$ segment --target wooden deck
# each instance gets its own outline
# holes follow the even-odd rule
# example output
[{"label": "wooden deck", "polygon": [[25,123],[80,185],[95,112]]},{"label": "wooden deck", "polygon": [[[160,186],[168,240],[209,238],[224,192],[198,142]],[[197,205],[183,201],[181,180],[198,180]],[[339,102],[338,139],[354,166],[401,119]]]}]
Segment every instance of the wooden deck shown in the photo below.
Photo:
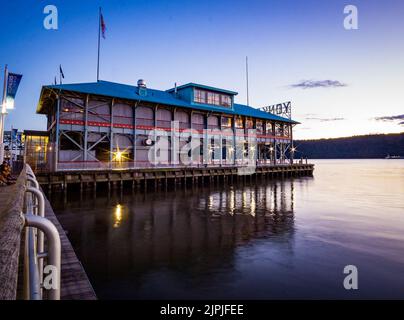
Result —
[{"label": "wooden deck", "polygon": [[14,300],[17,296],[17,289],[20,251],[20,247],[21,239],[25,239],[20,235],[23,229],[24,221],[20,213],[23,207],[23,196],[25,189],[25,176],[19,178],[16,184],[8,186],[0,186],[0,271],[0,300]]}]

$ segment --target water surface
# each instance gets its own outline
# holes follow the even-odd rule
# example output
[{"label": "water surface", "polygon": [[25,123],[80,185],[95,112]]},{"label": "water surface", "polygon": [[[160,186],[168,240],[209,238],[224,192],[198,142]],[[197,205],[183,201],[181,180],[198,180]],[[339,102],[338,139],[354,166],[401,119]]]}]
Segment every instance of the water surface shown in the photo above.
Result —
[{"label": "water surface", "polygon": [[[131,188],[109,194],[100,192],[95,199],[91,193],[81,196],[71,193],[67,199],[55,194],[51,200],[55,211],[88,275],[99,299],[222,299],[343,298],[404,298],[404,160],[317,160],[313,177],[278,180],[261,180],[243,185],[200,187],[133,194]],[[354,264],[359,270],[359,290],[349,291],[343,288],[343,267]]]}]

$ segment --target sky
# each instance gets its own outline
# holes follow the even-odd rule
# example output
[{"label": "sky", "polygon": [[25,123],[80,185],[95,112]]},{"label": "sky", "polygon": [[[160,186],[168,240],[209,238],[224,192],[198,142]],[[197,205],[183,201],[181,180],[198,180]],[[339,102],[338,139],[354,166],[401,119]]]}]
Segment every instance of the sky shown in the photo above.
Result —
[{"label": "sky", "polygon": [[[98,22],[98,7],[102,7],[106,28],[106,39],[101,39],[100,79],[134,85],[142,77],[150,88],[165,90],[174,86],[191,82],[237,91],[236,102],[246,104],[245,56],[249,61],[249,98],[251,107],[261,107],[291,100],[293,118],[302,123],[294,129],[294,139],[326,138],[375,133],[404,132],[404,1],[396,0],[327,1],[319,0],[289,0],[151,1],[91,1],[29,1],[15,0],[2,3],[0,15],[0,80],[3,81],[4,65],[8,63],[9,71],[24,74],[15,102],[15,107],[6,118],[6,128],[46,130],[46,116],[34,114],[42,85],[52,84],[61,64],[65,75],[64,83],[96,82]],[[58,30],[44,29],[44,7],[51,4],[58,8]],[[358,10],[358,30],[344,29],[345,5],[355,5]]]}]

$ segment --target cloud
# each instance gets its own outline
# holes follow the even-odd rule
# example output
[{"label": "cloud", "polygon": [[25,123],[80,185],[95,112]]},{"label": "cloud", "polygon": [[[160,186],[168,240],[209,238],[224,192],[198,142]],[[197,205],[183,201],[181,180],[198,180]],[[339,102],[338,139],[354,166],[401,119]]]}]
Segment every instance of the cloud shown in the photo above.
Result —
[{"label": "cloud", "polygon": [[290,85],[291,88],[312,89],[310,88],[332,88],[345,87],[348,85],[346,84],[336,80],[303,80],[295,84]]},{"label": "cloud", "polygon": [[341,117],[329,118],[324,118],[312,117],[308,117],[304,119],[309,120],[314,120],[322,122],[341,121],[346,120],[346,119]]},{"label": "cloud", "polygon": [[[404,120],[404,114],[400,115],[392,116],[388,116],[376,117],[374,119],[378,121],[385,121],[390,122],[400,120]],[[403,124],[404,122],[400,122],[399,124]]]}]

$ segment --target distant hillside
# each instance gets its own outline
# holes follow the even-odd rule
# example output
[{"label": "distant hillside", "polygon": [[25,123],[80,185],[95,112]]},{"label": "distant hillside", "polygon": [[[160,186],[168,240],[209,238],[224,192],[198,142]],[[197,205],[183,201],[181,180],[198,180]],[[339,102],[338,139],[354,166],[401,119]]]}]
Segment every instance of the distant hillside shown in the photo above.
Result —
[{"label": "distant hillside", "polygon": [[372,135],[356,136],[344,138],[309,140],[300,140],[295,141],[296,150],[295,158],[306,157],[313,159],[323,159],[366,158],[385,158],[387,154],[404,156],[404,132],[399,134],[384,134]]}]

